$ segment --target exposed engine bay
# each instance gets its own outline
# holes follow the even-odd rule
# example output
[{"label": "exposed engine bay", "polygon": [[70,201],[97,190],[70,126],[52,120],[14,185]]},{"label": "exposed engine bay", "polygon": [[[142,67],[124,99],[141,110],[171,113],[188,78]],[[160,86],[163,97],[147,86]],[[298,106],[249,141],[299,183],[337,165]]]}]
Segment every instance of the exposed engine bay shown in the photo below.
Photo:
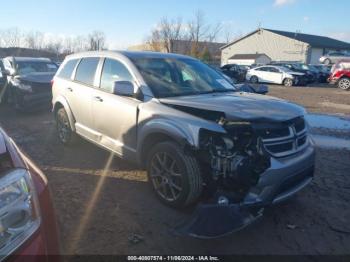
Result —
[{"label": "exposed engine bay", "polygon": [[228,133],[224,135],[205,130],[201,130],[200,139],[200,151],[199,155],[200,161],[202,161],[210,166],[211,174],[206,174],[205,178],[209,188],[212,192],[224,190],[230,192],[230,198],[236,202],[241,202],[251,188],[257,184],[262,173],[270,167],[270,156],[265,150],[261,138],[254,131],[249,122],[234,122],[221,118],[218,122]]},{"label": "exposed engine bay", "polygon": [[[269,204],[271,199],[285,189],[277,184],[268,197],[261,197],[258,192],[261,192],[259,187],[253,188],[259,184],[261,176],[271,167],[271,158],[285,157],[299,152],[308,146],[307,128],[303,115],[296,115],[289,117],[282,114],[275,118],[263,115],[245,119],[244,113],[240,112],[239,116],[227,114],[223,111],[206,109],[204,105],[188,106],[182,101],[176,101],[167,105],[184,112],[217,124],[221,127],[215,131],[203,127],[199,131],[198,144],[197,148],[191,148],[192,152],[200,163],[201,173],[204,183],[204,200],[198,204],[196,210],[188,221],[177,227],[176,232],[181,235],[187,235],[199,238],[217,238],[238,231],[256,221],[263,216],[264,207]],[[300,178],[304,181],[311,178],[305,177],[303,172]],[[288,187],[297,185],[288,183]]]}]

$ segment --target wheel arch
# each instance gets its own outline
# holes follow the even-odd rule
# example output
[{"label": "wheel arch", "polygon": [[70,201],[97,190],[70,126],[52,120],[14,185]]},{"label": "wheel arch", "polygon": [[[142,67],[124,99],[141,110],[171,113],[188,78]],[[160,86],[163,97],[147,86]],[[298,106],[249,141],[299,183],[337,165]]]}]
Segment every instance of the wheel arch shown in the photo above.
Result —
[{"label": "wheel arch", "polygon": [[75,119],[72,111],[67,101],[64,97],[60,96],[53,102],[53,112],[55,116],[57,112],[60,108],[64,108],[68,116],[70,125],[72,130],[75,131]]},{"label": "wheel arch", "polygon": [[140,132],[143,134],[139,139],[137,154],[138,163],[144,168],[148,153],[155,144],[167,141],[171,141],[176,143],[180,145],[181,147],[186,148],[194,148],[194,140],[188,137],[185,132],[181,130],[174,127],[168,128],[170,127],[158,127],[150,129],[144,132]]}]

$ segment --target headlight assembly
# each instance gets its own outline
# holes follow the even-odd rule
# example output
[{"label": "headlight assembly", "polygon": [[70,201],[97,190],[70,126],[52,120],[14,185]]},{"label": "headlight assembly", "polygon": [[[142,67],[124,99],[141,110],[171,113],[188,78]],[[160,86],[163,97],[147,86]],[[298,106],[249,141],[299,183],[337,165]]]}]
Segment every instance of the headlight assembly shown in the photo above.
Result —
[{"label": "headlight assembly", "polygon": [[18,79],[15,79],[11,81],[11,84],[16,87],[24,91],[31,92],[32,92],[32,88],[31,85],[24,83]]},{"label": "headlight assembly", "polygon": [[35,232],[39,228],[40,222],[40,217],[39,204],[31,177],[27,170],[18,168],[19,169],[13,169],[5,174],[0,178],[0,259],[10,254],[15,250]]}]

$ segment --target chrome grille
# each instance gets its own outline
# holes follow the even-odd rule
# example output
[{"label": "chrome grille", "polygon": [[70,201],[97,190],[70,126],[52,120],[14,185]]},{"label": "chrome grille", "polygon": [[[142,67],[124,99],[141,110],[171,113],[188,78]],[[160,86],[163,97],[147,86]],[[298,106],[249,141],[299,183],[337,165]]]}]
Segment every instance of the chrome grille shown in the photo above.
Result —
[{"label": "chrome grille", "polygon": [[275,157],[284,157],[298,152],[302,150],[307,147],[308,143],[308,137],[306,124],[304,118],[298,118],[285,124],[275,127],[268,128],[260,131],[260,132],[266,151]]}]

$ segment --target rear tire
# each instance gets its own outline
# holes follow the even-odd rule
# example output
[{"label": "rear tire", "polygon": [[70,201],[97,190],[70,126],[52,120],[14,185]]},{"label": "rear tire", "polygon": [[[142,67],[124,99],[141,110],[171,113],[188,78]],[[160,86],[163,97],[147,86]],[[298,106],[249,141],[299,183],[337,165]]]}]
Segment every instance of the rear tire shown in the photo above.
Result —
[{"label": "rear tire", "polygon": [[289,87],[293,86],[293,80],[289,78],[285,78],[287,79],[284,79],[283,84],[285,87]]},{"label": "rear tire", "polygon": [[350,78],[345,77],[341,79],[338,82],[338,86],[340,89],[347,90],[349,91],[350,89]]},{"label": "rear tire", "polygon": [[250,78],[250,82],[253,84],[257,84],[259,81],[258,77],[257,76],[253,76]]},{"label": "rear tire", "polygon": [[182,208],[190,205],[197,201],[201,194],[203,189],[201,172],[197,160],[193,156],[186,154],[182,148],[177,144],[173,142],[162,142],[155,145],[148,154],[147,165],[148,180],[152,189],[160,200],[167,205],[176,208]]},{"label": "rear tire", "polygon": [[61,143],[65,145],[71,145],[75,143],[77,139],[77,136],[73,130],[72,130],[66,110],[62,107],[57,110],[55,116],[57,132],[58,132],[58,137]]}]

